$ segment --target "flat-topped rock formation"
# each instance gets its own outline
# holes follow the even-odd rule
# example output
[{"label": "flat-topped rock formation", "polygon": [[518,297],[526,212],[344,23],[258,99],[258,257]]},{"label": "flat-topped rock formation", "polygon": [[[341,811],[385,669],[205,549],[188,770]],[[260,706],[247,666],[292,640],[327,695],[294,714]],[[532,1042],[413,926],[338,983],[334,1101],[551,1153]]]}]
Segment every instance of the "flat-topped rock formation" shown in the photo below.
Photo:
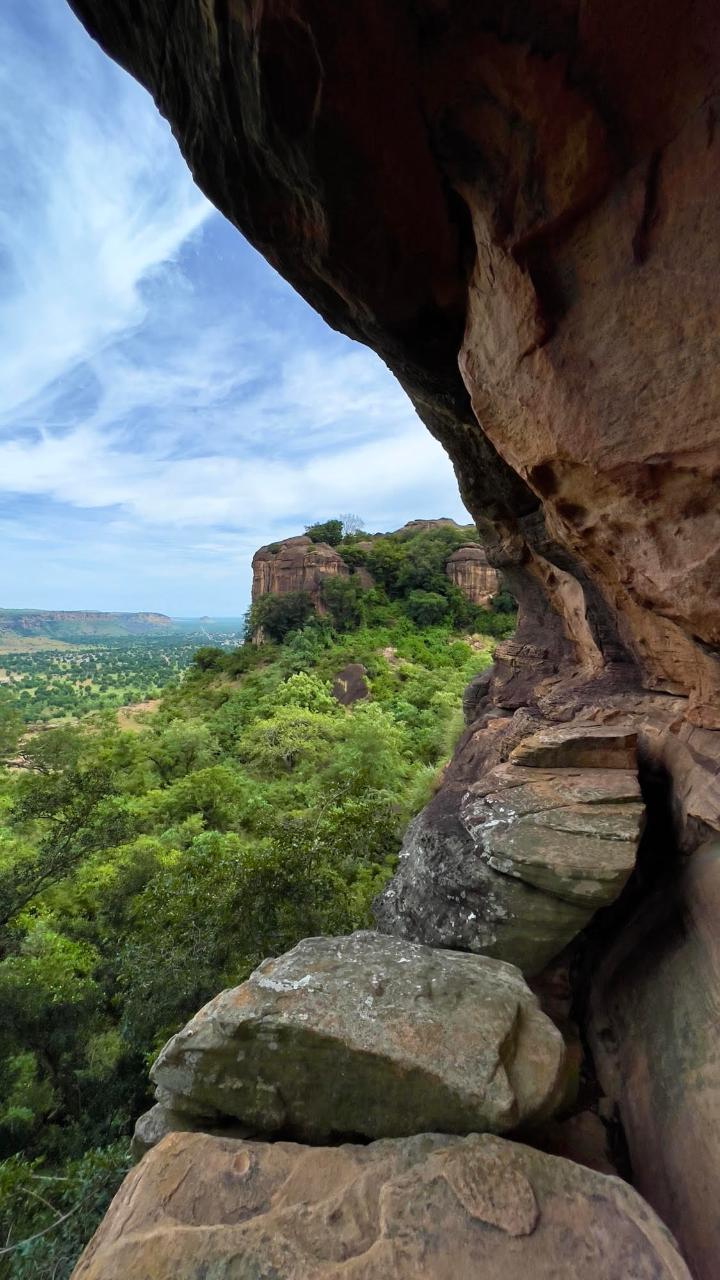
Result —
[{"label": "flat-topped rock formation", "polygon": [[483,548],[474,543],[460,548],[451,554],[446,564],[446,573],[450,579],[472,603],[481,606],[487,606],[499,589],[499,574],[488,563],[487,554]]},{"label": "flat-topped rock formation", "polygon": [[324,607],[321,596],[322,578],[328,576],[349,577],[349,570],[340,554],[327,544],[313,542],[306,534],[286,539],[282,542],[262,547],[255,553],[252,563],[252,602],[267,594],[280,595],[297,592],[307,592],[312,598],[316,610],[322,614]]}]

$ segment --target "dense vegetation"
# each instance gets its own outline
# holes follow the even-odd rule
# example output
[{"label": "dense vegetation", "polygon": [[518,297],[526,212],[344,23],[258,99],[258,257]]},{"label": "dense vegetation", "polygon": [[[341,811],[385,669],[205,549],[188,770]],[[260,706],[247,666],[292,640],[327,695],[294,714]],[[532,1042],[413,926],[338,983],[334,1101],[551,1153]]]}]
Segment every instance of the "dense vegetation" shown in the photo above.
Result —
[{"label": "dense vegetation", "polygon": [[[124,731],[110,710],[18,740],[25,726],[6,693],[0,704],[0,755],[17,763],[0,774],[0,1268],[4,1280],[63,1280],[129,1164],[127,1140],[136,1116],[148,1105],[147,1066],[166,1039],[218,989],[238,983],[267,955],[280,953],[308,934],[349,931],[369,924],[371,900],[391,871],[407,819],[425,802],[460,730],[460,692],[469,678],[489,662],[494,641],[486,634],[462,635],[447,617],[441,625],[418,625],[406,605],[420,578],[407,571],[402,590],[374,588],[353,615],[329,599],[330,617],[308,617],[278,641],[226,650],[205,645],[184,679],[165,689],[158,712],[135,732]],[[350,661],[364,663],[370,697],[344,708],[330,695],[333,678]],[[486,631],[511,626],[511,619],[485,613]]]},{"label": "dense vegetation", "polygon": [[[503,635],[514,626],[514,600],[505,592],[498,593],[491,612],[473,605],[447,576],[445,565],[453,551],[479,538],[473,526],[448,525],[426,530],[406,529],[386,535],[369,535],[357,527],[354,532],[345,532],[353,516],[308,526],[306,531],[313,540],[326,542],[335,547],[351,571],[349,578],[328,576],[323,583],[322,600],[331,623],[338,631],[350,631],[364,626],[400,625],[406,619],[418,626],[448,625],[462,631],[483,630],[486,634]],[[309,594],[299,591],[278,596],[266,595],[257,600],[249,613],[248,634],[260,634],[279,642],[291,631],[303,626],[315,611]]]},{"label": "dense vegetation", "polygon": [[[0,654],[0,686],[10,690],[25,724],[45,724],[85,715],[89,712],[118,707],[158,697],[165,686],[174,681],[187,669],[198,646],[199,636],[184,639],[167,637],[111,640],[75,647],[36,649],[26,652]],[[235,645],[241,637],[235,632]]]}]

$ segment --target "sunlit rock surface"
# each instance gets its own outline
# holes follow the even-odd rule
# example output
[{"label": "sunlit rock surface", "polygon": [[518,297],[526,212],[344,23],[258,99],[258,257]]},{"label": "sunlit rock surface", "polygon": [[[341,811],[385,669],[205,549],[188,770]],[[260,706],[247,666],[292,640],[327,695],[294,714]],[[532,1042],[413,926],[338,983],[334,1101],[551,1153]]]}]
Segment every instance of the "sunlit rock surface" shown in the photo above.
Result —
[{"label": "sunlit rock surface", "polygon": [[74,1272],[74,1280],[197,1280],[201,1277],[241,1280],[272,1276],[276,1280],[461,1280],[475,1276],[482,1280],[621,1280],[691,1280],[669,1233],[635,1191],[618,1179],[499,1138],[475,1135],[464,1139],[433,1135],[330,1148],[239,1142],[196,1134],[175,1134],[153,1150],[127,1178]]}]

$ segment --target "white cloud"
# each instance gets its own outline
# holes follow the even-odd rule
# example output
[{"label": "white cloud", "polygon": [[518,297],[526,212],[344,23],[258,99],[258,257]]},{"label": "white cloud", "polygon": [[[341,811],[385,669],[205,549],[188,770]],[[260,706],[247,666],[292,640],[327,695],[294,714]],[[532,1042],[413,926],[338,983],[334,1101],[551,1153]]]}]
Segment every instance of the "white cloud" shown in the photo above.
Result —
[{"label": "white cloud", "polygon": [[[42,18],[38,27],[26,25],[30,16],[24,4],[11,0],[0,16],[0,155],[4,173],[15,176],[0,191],[0,382],[4,423],[11,426],[28,404],[79,361],[88,361],[117,336],[142,323],[146,310],[142,284],[154,270],[167,269],[185,240],[207,217],[211,208],[191,182],[169,130],[138,85],[101,57],[69,12],[58,22],[57,4],[41,3]],[[48,44],[38,43],[40,26]]]},{"label": "white cloud", "polygon": [[374,355],[331,332],[212,209],[193,185],[168,129],[145,92],[100,53],[61,0],[4,0],[0,20],[0,161],[6,178],[0,191],[0,487],[5,496],[0,599],[48,607],[158,608],[172,613],[240,612],[246,603],[250,556],[257,545],[342,510],[358,510],[370,528],[393,528],[413,516],[463,515],[449,461],[419,423],[398,384]]}]

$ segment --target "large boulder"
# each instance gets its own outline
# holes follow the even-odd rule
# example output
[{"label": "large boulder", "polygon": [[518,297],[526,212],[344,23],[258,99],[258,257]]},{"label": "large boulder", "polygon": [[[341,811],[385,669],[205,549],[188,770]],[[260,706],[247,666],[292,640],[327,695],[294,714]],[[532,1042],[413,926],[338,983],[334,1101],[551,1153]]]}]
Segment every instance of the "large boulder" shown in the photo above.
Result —
[{"label": "large boulder", "polygon": [[79,1280],[261,1280],[457,1280],[594,1280],[691,1280],[667,1230],[634,1190],[618,1179],[502,1139],[479,1135],[463,1138],[427,1135],[360,1146],[309,1148],[288,1143],[263,1144],[176,1133],[155,1148],[127,1178],[72,1275]]},{"label": "large boulder", "polygon": [[463,948],[509,961],[529,975],[536,974],[584,928],[597,910],[616,899],[634,867],[644,810],[636,774],[628,769],[578,768],[544,769],[505,763],[463,789],[445,787],[409,826],[396,875],[374,903],[375,920],[380,930],[435,946]]},{"label": "large boulder", "polygon": [[720,1033],[720,842],[714,840],[698,850],[678,872],[663,879],[626,924],[615,943],[593,968],[589,1030],[596,1066],[605,1092],[617,1103],[629,1150],[635,1185],[674,1231],[697,1280],[717,1280],[720,1264]]},{"label": "large boulder", "polygon": [[505,1131],[540,1120],[555,1110],[566,1088],[564,1040],[514,967],[487,958],[435,950],[365,931],[347,937],[306,939],[281,958],[265,961],[245,983],[214,998],[165,1046],[151,1072],[164,1108],[197,1116],[198,1127],[232,1117],[259,1135],[286,1134],[312,1142],[357,1135],[369,1138],[406,1135],[429,1130],[448,1132]]}]

